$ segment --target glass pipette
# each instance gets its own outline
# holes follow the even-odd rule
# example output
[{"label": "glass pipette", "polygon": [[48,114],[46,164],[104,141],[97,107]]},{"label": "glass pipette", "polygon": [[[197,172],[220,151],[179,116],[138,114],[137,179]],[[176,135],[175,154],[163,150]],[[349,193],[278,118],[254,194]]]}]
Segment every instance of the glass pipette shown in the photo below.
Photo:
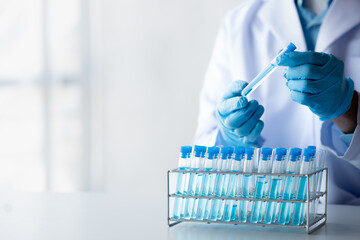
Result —
[{"label": "glass pipette", "polygon": [[277,55],[263,71],[261,72],[243,89],[241,94],[246,97],[247,96],[254,91],[257,87],[261,85],[264,81],[273,71],[279,67],[276,63],[276,60],[277,58],[285,53],[292,52],[296,49],[296,47],[291,41],[290,44],[281,50]]}]

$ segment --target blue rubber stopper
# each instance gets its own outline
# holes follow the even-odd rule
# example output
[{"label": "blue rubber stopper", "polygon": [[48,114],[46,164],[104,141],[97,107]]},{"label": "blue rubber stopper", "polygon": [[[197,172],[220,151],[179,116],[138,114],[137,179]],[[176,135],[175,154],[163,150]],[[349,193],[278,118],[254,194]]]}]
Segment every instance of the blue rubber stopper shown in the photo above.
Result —
[{"label": "blue rubber stopper", "polygon": [[194,151],[195,157],[204,157],[206,151],[206,147],[205,146],[195,145],[194,147]]},{"label": "blue rubber stopper", "polygon": [[268,148],[266,147],[261,149],[262,159],[264,160],[268,160],[268,158],[272,153],[272,148]]},{"label": "blue rubber stopper", "polygon": [[181,151],[180,149],[181,154],[181,158],[187,158],[188,156],[191,152],[192,151],[192,147],[190,146],[181,146]]},{"label": "blue rubber stopper", "polygon": [[239,146],[235,148],[235,153],[234,160],[240,161],[243,156],[243,155],[245,152],[245,147]]},{"label": "blue rubber stopper", "polygon": [[276,160],[279,161],[284,160],[283,156],[286,155],[287,151],[287,149],[285,148],[276,148]]},{"label": "blue rubber stopper", "polygon": [[208,159],[212,159],[217,158],[218,152],[219,154],[220,149],[221,148],[217,147],[213,146],[215,147],[208,147]]},{"label": "blue rubber stopper", "polygon": [[246,147],[245,150],[245,152],[247,156],[247,160],[251,160],[254,153],[254,148],[248,147]]},{"label": "blue rubber stopper", "polygon": [[299,148],[292,148],[290,151],[290,161],[294,161],[292,162],[296,161],[297,157],[301,155],[301,149]]},{"label": "blue rubber stopper", "polygon": [[312,159],[311,158],[315,156],[316,151],[314,149],[310,148],[306,148],[305,150],[304,148],[304,154],[303,152],[304,157],[304,161],[307,162],[308,162]]}]

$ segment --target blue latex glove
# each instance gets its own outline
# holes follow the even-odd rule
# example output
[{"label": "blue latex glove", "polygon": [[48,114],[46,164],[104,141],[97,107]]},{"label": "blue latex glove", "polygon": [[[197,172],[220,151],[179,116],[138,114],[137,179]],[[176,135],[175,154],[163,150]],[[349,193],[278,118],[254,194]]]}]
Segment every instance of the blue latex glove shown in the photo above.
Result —
[{"label": "blue latex glove", "polygon": [[285,53],[277,58],[277,64],[280,66],[286,66],[289,68],[284,72],[284,76],[288,81],[286,83],[291,92],[291,98],[296,102],[308,106],[311,111],[320,117],[323,121],[339,117],[345,113],[350,108],[354,90],[354,82],[349,78],[344,78],[344,63],[331,54],[322,53],[309,51],[310,52],[297,52]]},{"label": "blue latex glove", "polygon": [[217,115],[219,122],[220,131],[224,139],[229,146],[237,146],[241,145],[246,146],[250,146],[255,145],[255,142],[259,136],[264,126],[263,122],[259,120],[264,112],[264,108],[255,100],[248,101],[246,97],[241,96],[241,91],[246,87],[247,83],[243,81],[234,81],[226,91],[221,102],[217,105]]}]

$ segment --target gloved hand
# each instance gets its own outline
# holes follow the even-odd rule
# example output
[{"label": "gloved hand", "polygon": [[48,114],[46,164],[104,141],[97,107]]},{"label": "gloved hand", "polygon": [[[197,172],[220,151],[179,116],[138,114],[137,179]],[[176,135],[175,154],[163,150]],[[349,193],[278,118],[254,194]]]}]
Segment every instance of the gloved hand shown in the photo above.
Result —
[{"label": "gloved hand", "polygon": [[241,91],[246,87],[247,83],[243,81],[233,81],[225,93],[222,100],[217,107],[217,115],[219,122],[220,131],[224,139],[229,146],[252,146],[260,134],[264,126],[263,122],[259,120],[264,112],[264,108],[255,100],[248,102],[247,98],[241,95]]},{"label": "gloved hand", "polygon": [[339,117],[345,113],[350,107],[354,89],[354,82],[349,78],[344,78],[344,63],[331,54],[322,53],[309,51],[310,52],[292,52],[283,54],[277,58],[277,64],[280,66],[286,66],[289,68],[284,72],[284,76],[288,81],[286,83],[291,92],[291,98],[296,102],[308,106],[311,111],[320,117],[323,121]]}]

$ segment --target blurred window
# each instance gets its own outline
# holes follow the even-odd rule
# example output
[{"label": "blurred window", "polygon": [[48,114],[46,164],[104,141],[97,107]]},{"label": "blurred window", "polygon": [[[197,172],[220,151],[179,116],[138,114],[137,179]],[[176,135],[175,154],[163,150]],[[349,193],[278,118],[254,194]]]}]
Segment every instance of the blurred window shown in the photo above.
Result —
[{"label": "blurred window", "polygon": [[16,189],[33,191],[52,190],[65,191],[84,190],[88,189],[89,177],[89,164],[87,160],[87,155],[90,138],[89,117],[90,101],[87,75],[87,52],[86,19],[79,4],[85,1],[73,0],[6,0],[0,2],[0,189]]}]

